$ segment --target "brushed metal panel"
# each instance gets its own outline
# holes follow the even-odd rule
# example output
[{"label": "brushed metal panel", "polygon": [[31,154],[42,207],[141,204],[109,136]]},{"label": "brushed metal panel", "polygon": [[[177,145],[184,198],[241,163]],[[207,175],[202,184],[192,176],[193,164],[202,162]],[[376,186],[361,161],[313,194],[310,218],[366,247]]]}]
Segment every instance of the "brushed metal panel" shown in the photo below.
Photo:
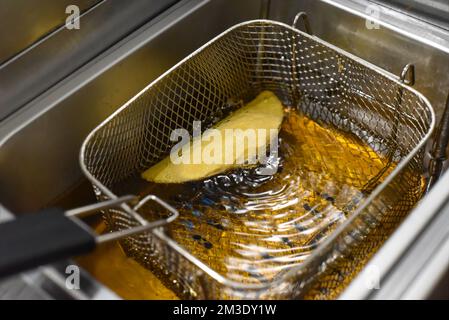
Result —
[{"label": "brushed metal panel", "polygon": [[54,30],[58,27],[65,23],[67,15],[65,12],[67,6],[72,5],[78,6],[81,12],[93,6],[101,0],[25,0],[2,0],[0,7],[0,20],[2,23],[2,28],[0,28],[0,65],[4,62]]},{"label": "brushed metal panel", "polygon": [[50,34],[45,40],[37,43],[0,66],[0,120],[6,117],[76,70],[127,35],[178,1],[176,0],[135,0],[131,1],[113,0],[107,0],[100,3],[80,16],[80,29],[68,30],[65,25]]}]

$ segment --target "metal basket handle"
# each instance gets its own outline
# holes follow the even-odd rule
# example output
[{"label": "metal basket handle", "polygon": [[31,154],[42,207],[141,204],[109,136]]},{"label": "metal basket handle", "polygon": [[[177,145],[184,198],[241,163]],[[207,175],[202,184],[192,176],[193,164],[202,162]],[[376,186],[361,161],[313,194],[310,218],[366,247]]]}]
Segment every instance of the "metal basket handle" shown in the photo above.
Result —
[{"label": "metal basket handle", "polygon": [[136,196],[128,195],[64,212],[62,209],[54,208],[46,209],[34,214],[27,214],[10,221],[0,224],[0,278],[8,276],[62,259],[91,252],[98,244],[119,239],[153,229],[174,221],[179,215],[178,211],[154,195],[149,195],[142,199],[131,209],[135,212],[149,201],[154,201],[172,213],[169,217],[127,229],[113,232],[99,236],[88,226],[78,218],[102,210],[119,206],[128,212],[124,204],[137,200]]},{"label": "metal basket handle", "polygon": [[127,229],[113,232],[99,236],[97,238],[97,243],[103,243],[124,238],[133,235],[137,234],[156,228],[160,227],[172,222],[179,216],[179,212],[177,210],[161,199],[154,195],[147,195],[134,206],[132,210],[136,212],[147,203],[150,201],[154,201],[169,211],[172,214],[166,218],[161,219]]}]

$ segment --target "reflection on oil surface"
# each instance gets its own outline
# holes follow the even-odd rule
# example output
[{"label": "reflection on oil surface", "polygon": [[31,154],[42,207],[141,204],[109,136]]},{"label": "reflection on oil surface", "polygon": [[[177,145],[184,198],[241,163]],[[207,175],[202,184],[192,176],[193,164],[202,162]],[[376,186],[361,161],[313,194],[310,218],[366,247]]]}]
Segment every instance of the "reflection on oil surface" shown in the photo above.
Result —
[{"label": "reflection on oil surface", "polygon": [[[387,160],[379,156],[368,146],[353,135],[320,125],[293,109],[287,108],[279,137],[279,158],[273,159],[267,165],[277,164],[280,168],[274,176],[259,175],[260,167],[234,170],[197,182],[178,184],[166,184],[148,183],[141,195],[152,193],[166,200],[180,211],[180,217],[167,227],[167,233],[185,248],[216,271],[230,279],[246,283],[259,283],[273,280],[284,271],[303,262],[328,235],[352,213],[365,196],[364,187],[386,166]],[[146,217],[153,221],[158,212],[146,212]]]}]

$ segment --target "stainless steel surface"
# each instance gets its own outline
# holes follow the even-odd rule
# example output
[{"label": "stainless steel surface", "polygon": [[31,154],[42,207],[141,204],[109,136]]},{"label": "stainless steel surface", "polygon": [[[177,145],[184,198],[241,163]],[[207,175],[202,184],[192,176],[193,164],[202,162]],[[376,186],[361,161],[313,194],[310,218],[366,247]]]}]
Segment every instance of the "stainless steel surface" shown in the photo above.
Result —
[{"label": "stainless steel surface", "polygon": [[0,46],[0,65],[15,55],[41,39],[65,23],[67,17],[66,8],[70,5],[77,5],[81,12],[90,8],[102,0],[42,0],[38,1],[32,0],[3,0],[0,9],[0,20],[2,24],[0,31],[0,39],[2,39]]},{"label": "stainless steel surface", "polygon": [[[135,0],[131,1],[113,0],[107,0],[99,3],[94,7],[83,13],[79,18],[80,26],[79,30],[75,29],[69,30],[63,25],[56,29],[44,39],[34,44],[11,59],[0,65],[0,120],[12,113],[76,70],[127,35],[175,3],[175,0]],[[39,12],[39,10],[26,9],[26,12]]]},{"label": "stainless steel surface", "polygon": [[23,280],[22,277],[17,277],[9,279],[0,281],[0,300],[11,300],[15,299],[22,300],[48,300],[52,298],[38,286],[34,285],[31,285]]},{"label": "stainless steel surface", "polygon": [[394,10],[398,10],[407,14],[416,16],[418,18],[433,24],[439,27],[443,27],[449,30],[449,3],[445,0],[374,0],[372,1],[386,6]]},{"label": "stainless steel surface", "polygon": [[[77,164],[77,154],[82,140],[93,127],[152,80],[196,48],[226,28],[240,21],[257,18],[263,11],[259,1],[213,1],[184,1],[117,44],[37,98],[27,104],[19,111],[0,122],[0,201],[18,213],[38,209],[63,193],[70,193],[71,188],[79,182],[82,176]],[[367,7],[373,2],[358,0],[284,0],[271,2],[269,18],[290,23],[297,11],[306,11],[314,18],[310,21],[316,35],[396,74],[404,64],[412,62],[416,64],[417,82],[415,87],[429,98],[440,116],[444,107],[449,81],[448,77],[449,35],[444,30],[398,12],[382,10],[378,19],[373,19],[380,24],[380,29],[366,30]],[[405,222],[406,227],[399,230],[387,250],[380,252],[382,272],[386,272],[422,229],[422,225],[432,220],[438,209],[438,205],[446,199],[448,186],[440,188],[430,196],[424,209],[413,212]],[[353,297],[364,297],[365,281],[355,281],[352,290],[347,291]],[[90,195],[84,195],[77,204],[88,204],[91,200]]]},{"label": "stainless steel surface", "polygon": [[259,14],[258,18],[263,19],[268,19],[269,17],[269,13],[271,2],[273,0],[261,0],[260,10],[260,14]]},{"label": "stainless steel surface", "polygon": [[62,261],[51,266],[40,267],[34,271],[25,273],[21,277],[27,283],[32,286],[36,286],[41,290],[42,290],[52,299],[83,300],[102,300],[106,299],[111,300],[121,299],[116,294],[106,287],[100,284],[81,268],[78,270],[80,271],[79,288],[69,288],[66,283],[68,277],[71,273],[66,272],[68,266],[77,266],[76,262],[69,260],[65,261]]},{"label": "stainless steel surface", "polygon": [[381,289],[374,292],[370,299],[424,299],[429,297],[434,289],[442,279],[449,265],[449,231],[447,224],[449,213],[449,206],[447,203],[440,211],[438,215],[432,220],[427,228],[415,241],[413,245],[401,259],[400,263],[395,266],[381,284]]},{"label": "stainless steel surface", "polygon": [[[310,22],[315,35],[335,45],[395,74],[400,74],[403,66],[409,63],[414,64],[416,69],[416,81],[414,88],[425,95],[429,100],[434,108],[439,119],[444,109],[449,86],[449,63],[449,34],[446,30],[436,27],[418,19],[399,12],[379,7],[379,18],[370,15],[373,2],[365,0],[285,0],[281,1],[273,1],[271,5],[270,18],[288,23],[294,18],[296,12],[303,11],[308,12],[313,18]],[[379,23],[379,28],[367,28],[367,22]]]},{"label": "stainless steel surface", "polygon": [[[363,272],[354,280],[341,297],[341,299],[401,299],[410,298],[419,299],[432,298],[435,289],[447,283],[447,273],[449,269],[448,253],[449,235],[447,225],[449,210],[447,202],[449,186],[449,171],[443,177],[435,186],[421,203],[409,216],[369,263],[366,267],[369,270],[378,270],[379,289],[368,287],[369,279]],[[442,297],[448,298],[448,292],[443,291]],[[446,274],[446,282],[439,283],[444,280]]]}]

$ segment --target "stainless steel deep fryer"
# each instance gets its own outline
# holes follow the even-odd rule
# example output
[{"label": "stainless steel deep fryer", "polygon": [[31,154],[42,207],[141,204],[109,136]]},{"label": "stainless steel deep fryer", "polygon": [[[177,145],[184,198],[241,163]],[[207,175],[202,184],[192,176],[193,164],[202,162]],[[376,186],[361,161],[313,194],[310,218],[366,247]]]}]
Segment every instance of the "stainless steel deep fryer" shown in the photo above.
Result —
[{"label": "stainless steel deep fryer", "polygon": [[[92,183],[99,201],[115,198],[124,192],[123,183],[151,166],[168,154],[172,146],[170,135],[174,129],[183,128],[190,129],[194,120],[207,121],[220,116],[224,106],[228,105],[230,99],[247,101],[255,97],[261,90],[271,90],[281,99],[284,105],[297,107],[306,115],[319,123],[332,126],[355,135],[378,153],[389,160],[383,170],[365,185],[364,191],[369,195],[357,208],[354,213],[325,240],[304,263],[285,272],[269,283],[248,284],[231,281],[202,262],[171,239],[162,228],[128,237],[122,244],[128,254],[166,279],[186,298],[299,298],[318,276],[328,271],[341,257],[355,249],[362,256],[383,241],[419,199],[423,192],[423,170],[424,146],[434,127],[434,113],[427,99],[411,88],[401,79],[314,36],[282,23],[266,20],[255,20],[236,25],[209,42],[176,65],[144,89],[90,133],[83,144],[80,157],[81,167]],[[106,210],[103,215],[112,231],[125,230],[148,222],[138,213],[133,215],[120,208]],[[383,229],[379,236],[370,236],[380,225]],[[371,242],[364,246],[367,239]]]}]

